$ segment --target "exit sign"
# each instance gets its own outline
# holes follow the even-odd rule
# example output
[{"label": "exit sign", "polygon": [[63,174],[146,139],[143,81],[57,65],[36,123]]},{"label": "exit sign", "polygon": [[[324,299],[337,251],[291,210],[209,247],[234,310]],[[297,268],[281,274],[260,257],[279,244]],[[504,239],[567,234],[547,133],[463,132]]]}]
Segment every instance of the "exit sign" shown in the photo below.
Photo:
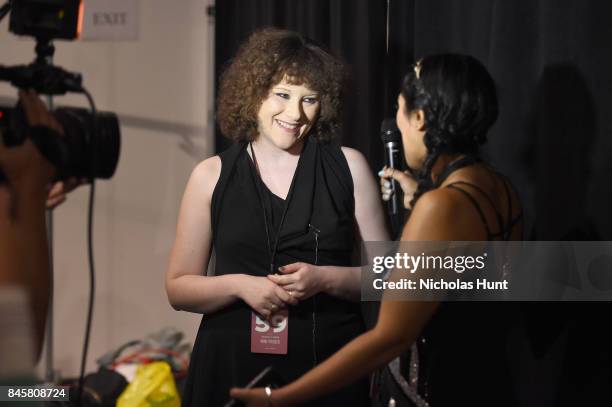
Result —
[{"label": "exit sign", "polygon": [[84,0],[84,10],[81,35],[80,40],[107,41],[134,41],[138,39],[138,0]]}]

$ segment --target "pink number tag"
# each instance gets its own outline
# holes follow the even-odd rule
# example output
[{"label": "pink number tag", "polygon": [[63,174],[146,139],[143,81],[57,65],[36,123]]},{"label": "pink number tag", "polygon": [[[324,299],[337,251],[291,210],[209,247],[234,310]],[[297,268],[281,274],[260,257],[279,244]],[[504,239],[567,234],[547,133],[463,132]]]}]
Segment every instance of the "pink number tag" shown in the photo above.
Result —
[{"label": "pink number tag", "polygon": [[283,309],[274,314],[269,321],[264,320],[256,313],[252,311],[251,326],[251,352],[256,353],[279,354],[287,354],[288,342],[288,309]]}]

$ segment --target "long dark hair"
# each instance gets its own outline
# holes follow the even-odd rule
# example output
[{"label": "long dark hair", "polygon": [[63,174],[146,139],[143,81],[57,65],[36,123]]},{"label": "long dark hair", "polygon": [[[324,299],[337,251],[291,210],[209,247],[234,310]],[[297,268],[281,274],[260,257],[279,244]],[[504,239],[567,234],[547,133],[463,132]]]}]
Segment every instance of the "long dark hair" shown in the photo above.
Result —
[{"label": "long dark hair", "polygon": [[425,128],[424,143],[427,150],[427,155],[420,170],[417,174],[418,186],[411,204],[412,208],[423,193],[435,187],[431,175],[432,167],[441,154],[461,154],[478,159],[480,146],[486,142],[488,130],[497,119],[498,111],[497,93],[494,81],[484,66],[472,56],[456,54],[441,54],[426,57],[419,61],[405,77],[401,89],[401,93],[405,100],[406,114],[420,109],[424,112]]}]

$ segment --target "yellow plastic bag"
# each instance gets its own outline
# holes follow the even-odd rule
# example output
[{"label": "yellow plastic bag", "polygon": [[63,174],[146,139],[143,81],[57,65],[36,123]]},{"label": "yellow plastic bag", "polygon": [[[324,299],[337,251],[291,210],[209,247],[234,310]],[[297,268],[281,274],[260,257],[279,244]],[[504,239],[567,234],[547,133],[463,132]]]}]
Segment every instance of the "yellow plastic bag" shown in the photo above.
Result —
[{"label": "yellow plastic bag", "polygon": [[137,370],[135,378],[126,388],[120,396],[117,402],[117,407],[180,407],[180,399],[169,364],[166,362],[160,361],[140,366]]}]

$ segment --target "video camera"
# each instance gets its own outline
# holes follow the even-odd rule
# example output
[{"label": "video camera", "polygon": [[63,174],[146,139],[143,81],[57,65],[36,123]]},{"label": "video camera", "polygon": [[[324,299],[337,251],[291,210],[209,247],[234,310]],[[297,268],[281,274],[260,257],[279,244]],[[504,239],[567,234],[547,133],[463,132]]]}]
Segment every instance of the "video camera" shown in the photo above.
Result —
[{"label": "video camera", "polygon": [[[91,110],[81,108],[65,107],[56,109],[51,112],[63,128],[64,133],[63,137],[51,130],[43,131],[36,127],[29,127],[19,103],[16,107],[0,106],[0,133],[6,146],[10,147],[22,144],[28,136],[39,150],[56,168],[59,180],[70,177],[87,178],[111,178],[116,170],[120,148],[120,130],[117,115],[111,112],[97,112],[92,97],[82,85],[81,74],[67,71],[51,63],[54,52],[53,39],[74,40],[78,35],[83,7],[82,0],[9,0],[0,10],[0,20],[10,11],[9,30],[17,35],[33,36],[36,40],[36,59],[28,65],[10,66],[0,66],[0,81],[6,81],[18,88],[35,90],[38,94],[51,95],[62,95],[68,92],[84,93],[90,102]],[[0,181],[4,177],[0,171]]]}]

